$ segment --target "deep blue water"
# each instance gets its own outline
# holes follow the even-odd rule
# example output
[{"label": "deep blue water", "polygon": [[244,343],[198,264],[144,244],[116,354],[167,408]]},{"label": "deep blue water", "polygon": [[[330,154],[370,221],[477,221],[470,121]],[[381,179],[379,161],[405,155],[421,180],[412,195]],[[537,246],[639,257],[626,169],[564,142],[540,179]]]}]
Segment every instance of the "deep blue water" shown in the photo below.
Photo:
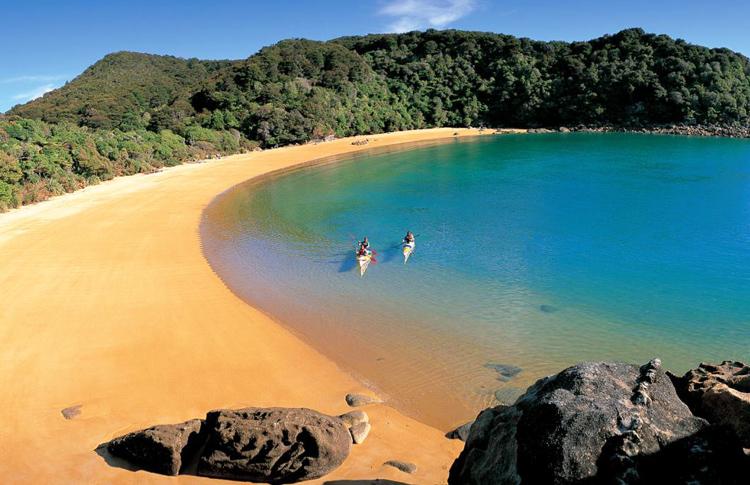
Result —
[{"label": "deep blue water", "polygon": [[[659,355],[667,368],[682,372],[704,360],[750,359],[750,140],[615,134],[555,134],[551,135],[505,135],[371,155],[296,171],[228,192],[209,209],[202,230],[209,260],[234,291],[280,320],[411,412],[438,423],[458,420],[458,413],[439,416],[424,403],[448,395],[465,406],[467,415],[497,399],[508,400],[535,379],[582,360],[607,359],[640,362]],[[354,270],[354,240],[367,234],[379,256],[362,279]],[[408,228],[417,235],[417,249],[407,265],[403,265],[397,243]],[[487,363],[518,366],[523,370],[505,383]]]}]

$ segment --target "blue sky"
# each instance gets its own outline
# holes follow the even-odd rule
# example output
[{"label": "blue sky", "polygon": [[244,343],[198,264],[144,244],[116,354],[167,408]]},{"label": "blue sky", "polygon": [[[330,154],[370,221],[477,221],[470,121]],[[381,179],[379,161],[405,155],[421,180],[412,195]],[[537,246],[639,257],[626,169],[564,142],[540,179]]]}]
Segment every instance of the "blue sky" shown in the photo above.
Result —
[{"label": "blue sky", "polygon": [[0,46],[0,112],[61,85],[110,52],[128,50],[209,59],[245,58],[260,48],[285,38],[300,37],[322,40],[348,35],[430,28],[452,28],[498,32],[544,40],[584,40],[636,26],[651,32],[664,33],[710,47],[728,47],[750,56],[750,34],[747,30],[750,3],[743,0],[632,0],[628,1],[574,0],[509,1],[505,0],[277,0],[269,1],[231,0],[0,0],[0,26],[4,36]]}]

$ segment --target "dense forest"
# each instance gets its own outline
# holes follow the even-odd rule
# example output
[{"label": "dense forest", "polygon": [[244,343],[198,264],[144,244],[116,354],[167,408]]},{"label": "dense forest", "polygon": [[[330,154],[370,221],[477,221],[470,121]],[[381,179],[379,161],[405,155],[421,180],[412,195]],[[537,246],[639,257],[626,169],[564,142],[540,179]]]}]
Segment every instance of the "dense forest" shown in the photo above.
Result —
[{"label": "dense forest", "polygon": [[750,60],[728,49],[710,49],[635,29],[585,42],[541,42],[498,34],[455,31],[431,31],[341,38],[326,42],[287,39],[241,61],[202,61],[124,52],[108,55],[63,87],[0,116],[0,209],[36,201],[118,175],[147,171],[211,155],[304,142],[330,135],[343,136],[416,128],[445,126],[542,127],[606,124],[637,127],[667,124],[747,126],[750,122]]}]

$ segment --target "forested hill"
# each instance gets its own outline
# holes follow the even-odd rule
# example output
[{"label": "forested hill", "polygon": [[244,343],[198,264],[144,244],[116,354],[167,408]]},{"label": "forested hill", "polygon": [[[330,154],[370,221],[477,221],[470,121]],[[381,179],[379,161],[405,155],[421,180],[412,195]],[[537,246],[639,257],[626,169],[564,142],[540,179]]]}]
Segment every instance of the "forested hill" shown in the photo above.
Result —
[{"label": "forested hill", "polygon": [[562,124],[595,123],[631,124],[646,123],[747,123],[750,115],[750,63],[745,56],[726,49],[708,49],[662,35],[647,34],[642,29],[631,29],[585,42],[542,42],[489,33],[446,31],[342,38],[336,41],[362,55],[375,71],[385,76],[390,89],[430,124],[478,124],[513,126],[558,126]]},{"label": "forested hill", "polygon": [[425,127],[473,125],[527,127],[606,124],[636,126],[663,124],[714,124],[746,126],[750,123],[750,61],[744,56],[726,49],[711,49],[634,29],[584,42],[541,42],[498,34],[448,30],[347,37],[325,42],[290,40],[277,43],[242,61],[200,61],[125,52],[109,55],[62,88],[10,111],[0,122],[0,208],[31,202],[117,175],[146,171],[200,157],[243,150],[258,145],[265,147],[304,142],[331,134],[340,136]]},{"label": "forested hill", "polygon": [[[229,65],[230,61],[205,61],[130,52],[118,52],[106,56],[64,86],[26,104],[13,108],[9,114],[51,122],[71,121],[87,127],[108,129],[119,128],[125,130],[145,128],[151,116],[158,116],[160,111],[169,107],[184,94],[198,89],[212,73]],[[187,116],[193,114],[189,103],[178,107]]]}]

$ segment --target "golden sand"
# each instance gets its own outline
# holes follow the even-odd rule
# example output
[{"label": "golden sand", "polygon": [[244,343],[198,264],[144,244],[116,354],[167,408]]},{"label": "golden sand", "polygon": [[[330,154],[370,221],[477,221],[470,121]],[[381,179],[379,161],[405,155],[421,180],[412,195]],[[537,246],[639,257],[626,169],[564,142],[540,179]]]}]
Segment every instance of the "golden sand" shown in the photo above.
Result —
[{"label": "golden sand", "polygon": [[[215,195],[245,180],[307,161],[400,143],[477,134],[476,130],[437,129],[371,136],[369,145],[352,145],[352,139],[270,150],[171,168],[155,174],[125,177],[0,216],[0,473],[3,483],[85,483],[217,482],[194,476],[172,478],[110,466],[94,451],[99,444],[121,434],[158,423],[170,423],[203,416],[210,408],[262,406],[308,407],[330,414],[346,413],[345,393],[366,390],[355,379],[280,325],[236,297],[212,271],[202,254],[198,230],[202,211]],[[413,483],[444,483],[450,466],[463,444],[443,438],[443,433],[407,417],[386,405],[366,407],[374,429],[365,444],[355,446],[344,465],[320,481],[381,478]],[[382,465],[389,458],[416,462],[419,471],[412,476]],[[60,410],[80,404],[79,416],[65,420]]]}]

